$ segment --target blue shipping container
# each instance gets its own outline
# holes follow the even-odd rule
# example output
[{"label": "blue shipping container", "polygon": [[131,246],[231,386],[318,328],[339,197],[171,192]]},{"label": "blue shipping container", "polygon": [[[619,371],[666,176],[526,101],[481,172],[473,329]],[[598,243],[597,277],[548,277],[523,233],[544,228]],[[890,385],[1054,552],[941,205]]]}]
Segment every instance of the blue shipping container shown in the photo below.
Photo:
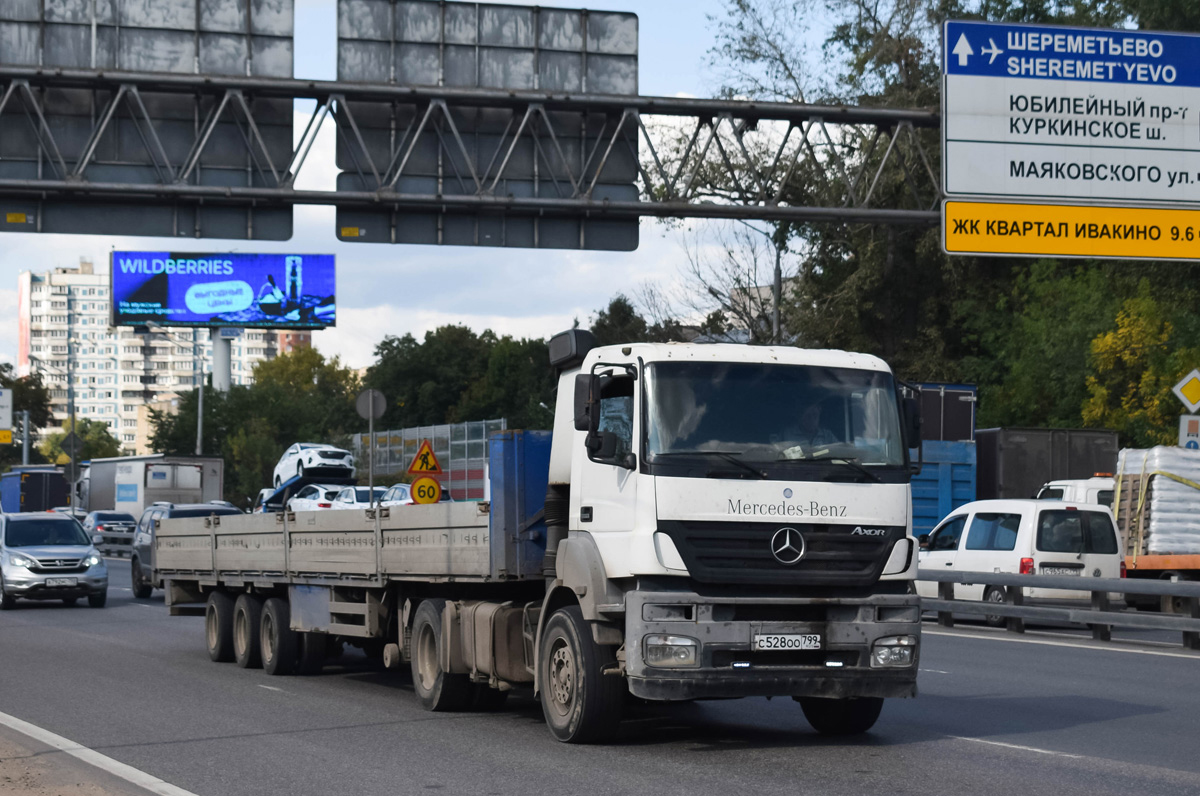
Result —
[{"label": "blue shipping container", "polygon": [[548,431],[517,431],[510,430],[493,433],[488,441],[490,490],[490,544],[492,552],[492,576],[498,579],[524,579],[540,577],[546,544],[546,525],[541,515],[546,497],[552,434]]},{"label": "blue shipping container", "polygon": [[912,478],[913,533],[917,536],[930,532],[951,510],[976,499],[976,445],[970,442],[928,441],[924,443],[924,465],[921,473]]}]

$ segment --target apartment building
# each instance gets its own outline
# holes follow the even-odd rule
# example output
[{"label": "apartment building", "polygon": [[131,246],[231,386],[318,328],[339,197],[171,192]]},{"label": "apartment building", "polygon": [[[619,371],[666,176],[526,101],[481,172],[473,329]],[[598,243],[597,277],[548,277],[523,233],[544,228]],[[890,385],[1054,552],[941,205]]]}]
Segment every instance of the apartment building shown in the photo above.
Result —
[{"label": "apartment building", "polygon": [[[109,275],[104,267],[98,272],[90,260],[82,259],[78,268],[55,268],[44,273],[22,272],[18,280],[18,374],[39,373],[50,391],[56,426],[69,417],[69,382],[73,383],[76,416],[80,418],[107,423],[111,432],[131,454],[137,445],[139,408],[177,393],[192,390],[198,382],[202,362],[210,373],[212,350],[208,329],[177,328],[146,331],[110,327]],[[254,362],[275,357],[278,348],[276,331],[250,329],[232,343],[232,383],[250,384]]]}]

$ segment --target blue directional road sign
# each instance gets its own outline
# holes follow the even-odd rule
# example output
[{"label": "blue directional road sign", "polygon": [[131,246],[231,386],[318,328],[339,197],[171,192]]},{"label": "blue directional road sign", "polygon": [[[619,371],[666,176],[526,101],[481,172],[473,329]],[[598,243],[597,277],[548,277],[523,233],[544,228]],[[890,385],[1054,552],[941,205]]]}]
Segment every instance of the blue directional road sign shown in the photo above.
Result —
[{"label": "blue directional road sign", "polygon": [[948,21],[943,32],[943,186],[947,196],[1055,200],[1104,205],[1145,204],[1192,206],[1200,200],[1200,36],[1051,26]]}]

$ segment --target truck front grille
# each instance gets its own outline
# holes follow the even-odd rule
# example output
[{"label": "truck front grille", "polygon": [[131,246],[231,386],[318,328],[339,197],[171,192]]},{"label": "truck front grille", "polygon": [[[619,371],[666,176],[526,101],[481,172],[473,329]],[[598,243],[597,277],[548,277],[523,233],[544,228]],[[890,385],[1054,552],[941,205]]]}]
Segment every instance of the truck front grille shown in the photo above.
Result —
[{"label": "truck front grille", "polygon": [[[884,535],[876,536],[854,533],[857,526],[821,524],[678,521],[659,520],[659,530],[670,536],[694,579],[702,583],[725,584],[768,584],[810,586],[868,587],[877,581],[894,543],[906,534],[904,526],[887,527]],[[806,551],[800,561],[791,565],[782,563],[772,553],[772,539],[782,528],[792,528],[803,536]]]}]

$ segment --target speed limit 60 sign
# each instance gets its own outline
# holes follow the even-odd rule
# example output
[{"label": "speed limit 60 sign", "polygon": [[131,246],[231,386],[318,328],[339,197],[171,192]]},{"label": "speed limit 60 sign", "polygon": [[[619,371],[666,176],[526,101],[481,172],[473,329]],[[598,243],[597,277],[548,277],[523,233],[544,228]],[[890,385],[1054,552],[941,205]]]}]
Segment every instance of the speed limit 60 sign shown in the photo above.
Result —
[{"label": "speed limit 60 sign", "polygon": [[427,476],[416,479],[411,485],[411,492],[414,502],[420,504],[426,504],[435,503],[439,501],[441,497],[441,487],[439,483],[436,479]]}]

